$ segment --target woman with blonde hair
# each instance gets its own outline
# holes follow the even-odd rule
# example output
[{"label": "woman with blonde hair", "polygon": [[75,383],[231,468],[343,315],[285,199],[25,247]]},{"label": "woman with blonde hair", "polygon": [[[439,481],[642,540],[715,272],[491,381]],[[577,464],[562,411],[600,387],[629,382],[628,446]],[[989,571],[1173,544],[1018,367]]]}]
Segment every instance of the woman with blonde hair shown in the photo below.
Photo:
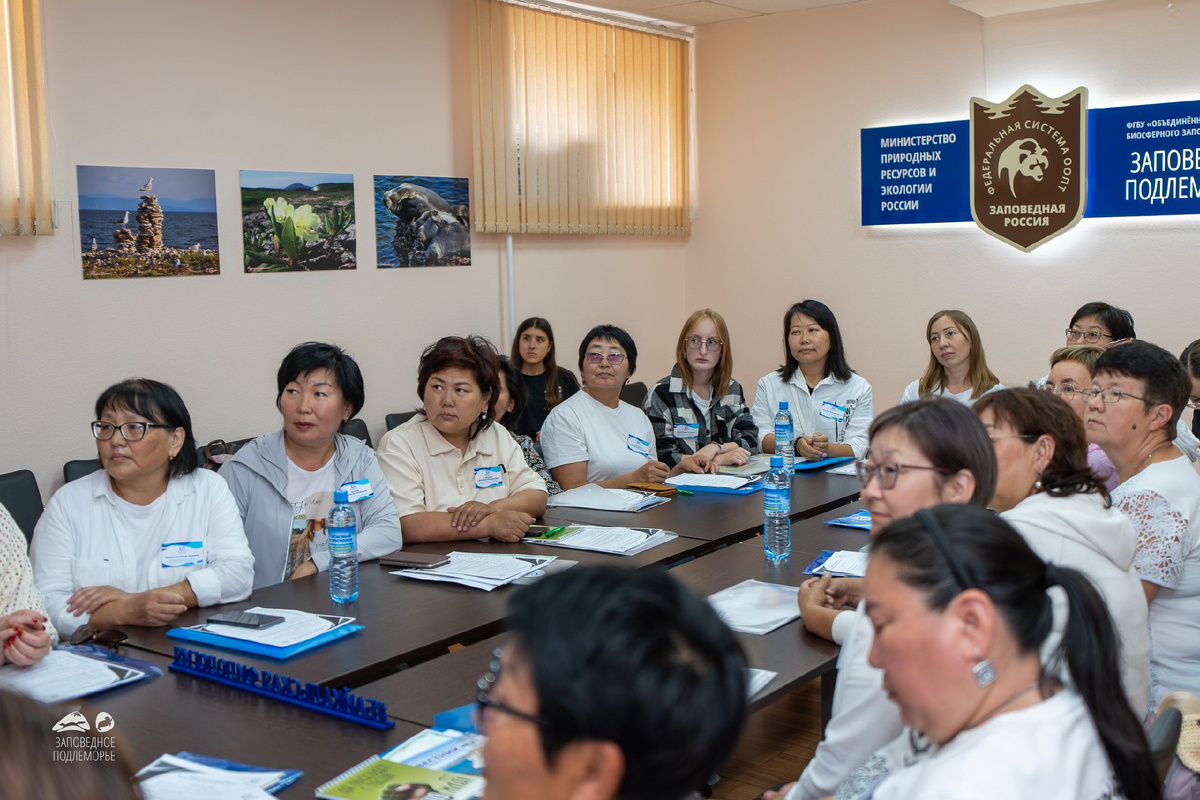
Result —
[{"label": "woman with blonde hair", "polygon": [[673,467],[686,455],[702,453],[710,459],[709,471],[716,472],[721,465],[743,465],[757,448],[758,431],[746,403],[742,386],[732,377],[733,363],[732,345],[725,321],[717,311],[707,308],[694,312],[683,326],[676,345],[676,364],[670,375],[658,381],[644,399],[643,408],[654,429],[658,459]]},{"label": "woman with blonde hair", "polygon": [[940,310],[932,315],[926,327],[926,339],[930,348],[930,361],[923,376],[906,387],[901,402],[906,403],[928,395],[944,396],[968,404],[989,392],[1005,388],[987,365],[982,342],[977,328],[969,316],[960,310]]}]

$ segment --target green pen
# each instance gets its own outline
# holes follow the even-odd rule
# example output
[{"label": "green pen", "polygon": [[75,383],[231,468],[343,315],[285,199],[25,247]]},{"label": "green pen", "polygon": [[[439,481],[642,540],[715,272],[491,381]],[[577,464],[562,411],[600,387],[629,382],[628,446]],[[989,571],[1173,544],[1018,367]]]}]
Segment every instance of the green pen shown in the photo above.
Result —
[{"label": "green pen", "polygon": [[695,492],[691,491],[679,488],[681,489],[677,489],[677,493],[681,495],[688,496],[694,496]]}]

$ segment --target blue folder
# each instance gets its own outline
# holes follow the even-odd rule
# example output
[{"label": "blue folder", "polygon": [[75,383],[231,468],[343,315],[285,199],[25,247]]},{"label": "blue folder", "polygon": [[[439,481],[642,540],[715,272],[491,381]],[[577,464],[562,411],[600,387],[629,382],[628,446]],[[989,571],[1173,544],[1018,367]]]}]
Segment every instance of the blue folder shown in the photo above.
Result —
[{"label": "blue folder", "polygon": [[805,461],[797,460],[794,465],[795,471],[803,471],[819,469],[848,461],[852,461],[854,457],[830,457],[817,461]]},{"label": "blue folder", "polygon": [[764,481],[760,480],[755,481],[738,488],[732,488],[712,486],[683,485],[676,488],[694,493],[711,493],[728,494],[744,496],[763,490],[764,486]]},{"label": "blue folder", "polygon": [[288,647],[272,646],[223,636],[205,631],[186,628],[172,628],[166,633],[169,638],[282,661],[304,652],[320,647],[360,631],[365,626],[354,624],[347,624],[332,629],[313,638]]}]

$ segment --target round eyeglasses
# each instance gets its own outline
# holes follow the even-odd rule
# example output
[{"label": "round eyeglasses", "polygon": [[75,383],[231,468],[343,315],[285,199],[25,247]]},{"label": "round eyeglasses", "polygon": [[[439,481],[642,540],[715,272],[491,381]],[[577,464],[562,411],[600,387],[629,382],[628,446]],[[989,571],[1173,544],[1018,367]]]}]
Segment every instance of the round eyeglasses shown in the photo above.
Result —
[{"label": "round eyeglasses", "polygon": [[1106,334],[1099,331],[1082,331],[1070,328],[1065,331],[1067,341],[1075,343],[1082,341],[1088,344],[1098,344],[1102,338],[1112,339],[1113,338],[1110,334]]},{"label": "round eyeglasses", "polygon": [[927,470],[947,474],[949,470],[932,466],[912,465],[897,463],[871,465],[864,462],[856,462],[855,469],[861,485],[865,489],[873,478],[877,478],[881,489],[890,490],[894,487],[900,475],[907,470]]},{"label": "round eyeglasses", "polygon": [[1090,402],[1092,398],[1099,396],[1102,401],[1106,404],[1113,404],[1118,402],[1124,397],[1145,402],[1149,402],[1145,397],[1134,395],[1115,388],[1108,388],[1104,389],[1083,389],[1078,392],[1086,401]]},{"label": "round eyeglasses", "polygon": [[706,347],[709,351],[718,351],[724,346],[721,340],[714,338],[703,339],[698,336],[693,336],[685,339],[685,343],[688,349],[693,350],[700,350],[702,345]]},{"label": "round eyeglasses", "polygon": [[1046,392],[1057,395],[1067,401],[1072,401],[1081,390],[1074,386],[1063,386],[1055,387],[1045,383],[1041,388]]},{"label": "round eyeglasses", "polygon": [[158,428],[171,429],[172,426],[158,423],[136,422],[128,422],[118,425],[102,421],[94,421],[91,425],[91,430],[95,439],[103,441],[111,439],[118,430],[126,441],[137,441],[143,439],[149,428]]},{"label": "round eyeglasses", "polygon": [[588,362],[594,364],[598,364],[605,361],[614,366],[619,365],[625,360],[626,356],[624,353],[609,353],[605,354],[597,352],[589,352],[584,356]]},{"label": "round eyeglasses", "polygon": [[489,665],[489,671],[476,682],[477,692],[476,699],[479,706],[476,712],[477,716],[477,727],[482,733],[486,728],[488,712],[497,711],[531,722],[544,729],[548,726],[548,722],[544,717],[515,709],[493,698],[490,694],[499,682],[503,649],[495,649],[493,653],[493,658]]}]

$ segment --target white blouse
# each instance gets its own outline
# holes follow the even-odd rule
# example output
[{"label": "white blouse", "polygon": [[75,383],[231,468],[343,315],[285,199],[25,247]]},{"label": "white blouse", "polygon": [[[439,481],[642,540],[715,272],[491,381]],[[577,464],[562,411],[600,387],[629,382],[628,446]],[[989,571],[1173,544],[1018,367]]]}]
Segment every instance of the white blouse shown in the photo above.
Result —
[{"label": "white blouse", "polygon": [[[26,552],[26,540],[15,521],[5,507],[0,504],[0,619],[15,612],[25,610],[46,616],[45,602],[42,594],[34,584],[32,567]],[[46,628],[52,640],[57,642],[57,631],[52,623],[47,623]]]},{"label": "white blouse", "polygon": [[865,379],[853,372],[845,382],[827,374],[810,392],[803,375],[798,368],[790,381],[784,383],[777,371],[765,375],[758,381],[751,413],[759,432],[759,442],[774,431],[774,417],[778,413],[780,401],[788,401],[795,438],[806,437],[821,433],[832,443],[843,443],[851,446],[855,458],[864,458],[868,447],[868,433],[874,416],[872,387]]}]

